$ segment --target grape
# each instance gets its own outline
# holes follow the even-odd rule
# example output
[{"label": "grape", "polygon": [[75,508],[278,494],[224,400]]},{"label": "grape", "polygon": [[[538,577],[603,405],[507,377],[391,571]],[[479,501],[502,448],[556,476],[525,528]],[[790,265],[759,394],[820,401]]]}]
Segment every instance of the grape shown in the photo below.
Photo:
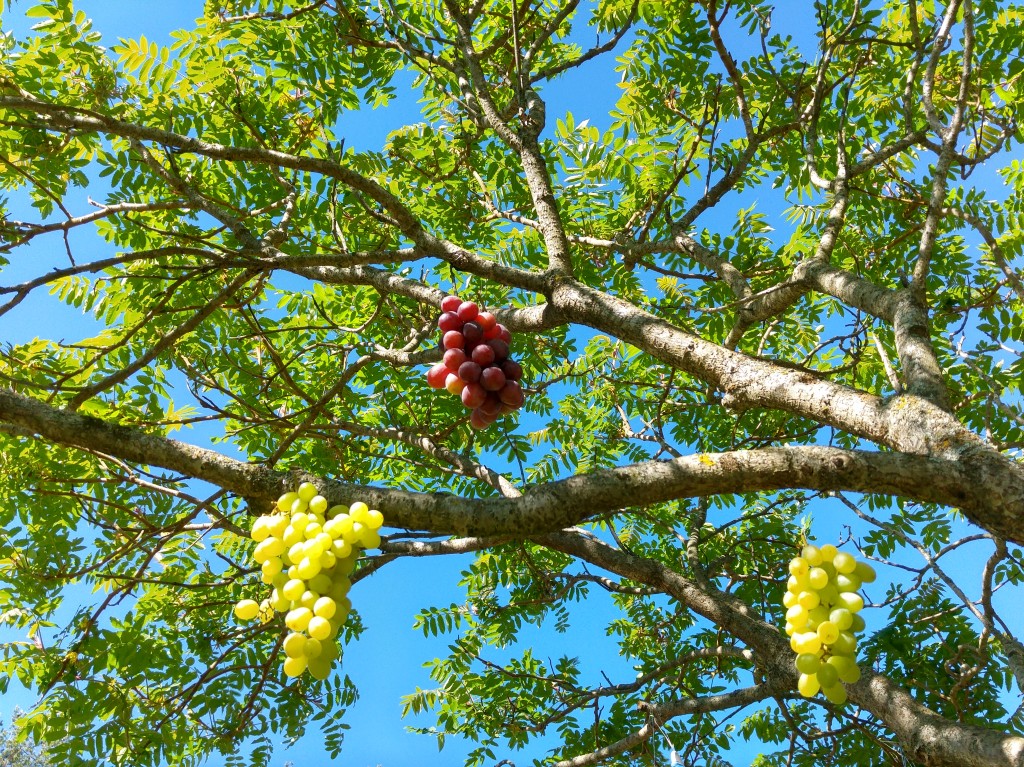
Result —
[{"label": "grape", "polygon": [[853,614],[848,610],[844,608],[836,608],[830,612],[829,620],[841,631],[845,631],[851,627],[853,620]]},{"label": "grape", "polygon": [[831,650],[833,654],[852,656],[856,651],[857,641],[853,634],[846,631],[841,631],[835,641],[832,643]]},{"label": "grape", "polygon": [[858,633],[863,631],[866,627],[865,621],[862,616],[854,613],[852,623],[850,627],[850,631],[854,633]]},{"label": "grape", "polygon": [[261,606],[255,601],[251,599],[243,599],[234,606],[234,615],[240,620],[251,620],[257,616]]},{"label": "grape", "polygon": [[447,295],[442,299],[440,307],[443,312],[449,312],[453,313],[457,311],[462,302],[461,298],[455,295]]},{"label": "grape", "polygon": [[817,694],[820,688],[816,674],[801,674],[798,681],[798,690],[802,696],[810,698]]},{"label": "grape", "polygon": [[855,575],[864,583],[871,583],[875,581],[877,576],[873,568],[867,563],[862,561],[858,561],[854,571]]},{"label": "grape", "polygon": [[484,388],[478,383],[467,383],[461,394],[461,398],[464,405],[468,408],[476,408],[483,404],[487,398],[487,394]]},{"label": "grape", "polygon": [[461,380],[467,383],[473,383],[480,380],[483,369],[477,362],[470,360],[463,363],[458,369],[458,375]]},{"label": "grape", "polygon": [[459,368],[468,358],[464,349],[450,349],[445,352],[443,358],[443,365],[451,372],[457,372]]},{"label": "grape", "polygon": [[321,657],[309,658],[307,664],[307,669],[311,676],[319,681],[323,681],[329,677],[331,669],[331,659],[326,660]]},{"label": "grape", "polygon": [[859,668],[854,660],[850,657],[838,655],[833,655],[827,660],[827,664],[835,669],[838,675],[839,680],[849,684],[854,683],[860,679],[861,673]]},{"label": "grape", "polygon": [[362,546],[367,549],[375,549],[379,548],[382,541],[381,536],[375,531],[365,526],[359,537],[359,541]]},{"label": "grape", "polygon": [[309,502],[309,510],[315,514],[320,515],[324,514],[327,510],[329,505],[327,499],[320,495],[316,495]]},{"label": "grape", "polygon": [[476,323],[480,325],[481,329],[485,332],[496,326],[497,322],[497,318],[493,313],[484,311],[479,313],[476,318]]},{"label": "grape", "polygon": [[464,348],[464,344],[465,342],[462,333],[456,330],[451,330],[444,333],[442,340],[442,347],[447,350]]},{"label": "grape", "polygon": [[473,410],[470,416],[470,426],[475,430],[481,430],[490,425],[492,421],[482,413],[480,408]]},{"label": "grape", "polygon": [[810,566],[806,559],[800,557],[796,557],[789,563],[789,571],[791,575],[799,577],[805,575],[809,572]]},{"label": "grape", "polygon": [[337,605],[334,600],[327,596],[321,596],[315,603],[312,608],[315,616],[329,619],[333,617],[337,611]]},{"label": "grape", "polygon": [[864,599],[858,593],[843,592],[838,595],[838,604],[846,608],[852,613],[857,613],[864,607]]},{"label": "grape", "polygon": [[307,659],[304,657],[286,657],[283,666],[285,674],[290,677],[298,677],[307,667]]},{"label": "grape", "polygon": [[507,359],[509,352],[509,343],[501,338],[489,340],[486,345],[493,350],[495,360],[499,362],[499,363]]},{"label": "grape", "polygon": [[453,312],[446,312],[441,315],[437,323],[440,330],[445,333],[458,330],[463,327],[463,321]]},{"label": "grape", "polygon": [[851,554],[844,552],[839,552],[834,556],[833,563],[838,574],[848,574],[854,572],[856,565],[856,560]]},{"label": "grape", "polygon": [[524,399],[523,391],[518,383],[514,381],[508,381],[499,393],[501,402],[515,408],[522,406]]},{"label": "grape", "polygon": [[313,616],[308,622],[307,629],[310,637],[314,639],[321,640],[327,639],[331,632],[331,627],[329,621],[325,618],[318,616]]},{"label": "grape", "polygon": [[322,641],[312,638],[308,638],[305,643],[303,650],[303,655],[309,660],[319,657],[323,651]]},{"label": "grape", "polygon": [[511,334],[509,330],[503,325],[499,323],[496,327],[499,332],[498,338],[499,338],[507,344],[511,344]]},{"label": "grape", "polygon": [[823,560],[820,552],[817,547],[810,545],[805,545],[802,550],[802,557],[807,561],[810,566],[820,566]]},{"label": "grape", "polygon": [[811,588],[817,590],[821,590],[828,584],[829,578],[827,572],[823,569],[819,567],[810,568],[808,575],[808,582]]},{"label": "grape", "polygon": [[832,665],[826,663],[821,666],[817,672],[817,676],[819,683],[822,687],[831,687],[839,682],[838,670]]},{"label": "grape", "polygon": [[318,560],[313,559],[306,555],[299,563],[297,572],[300,578],[304,580],[311,578],[321,571],[321,566]]},{"label": "grape", "polygon": [[309,608],[299,607],[291,610],[287,613],[285,622],[288,627],[297,632],[305,631],[313,615]]},{"label": "grape", "polygon": [[294,501],[298,499],[298,494],[294,492],[287,492],[279,497],[276,507],[279,511],[284,512],[289,511]]},{"label": "grape", "polygon": [[495,353],[492,347],[486,344],[480,344],[473,348],[471,355],[473,361],[482,367],[490,366],[495,360]]},{"label": "grape", "polygon": [[475,346],[483,340],[483,330],[480,325],[475,322],[467,322],[462,328],[462,332],[464,337],[466,346]]},{"label": "grape", "polygon": [[817,635],[823,644],[830,645],[834,643],[838,638],[840,634],[840,630],[830,621],[824,621],[817,626]]},{"label": "grape", "polygon": [[318,494],[317,489],[311,482],[302,482],[297,489],[297,494],[299,498],[307,503],[315,496]]},{"label": "grape", "polygon": [[859,578],[857,578],[855,574],[838,574],[836,577],[836,586],[839,592],[855,592],[860,588],[861,582]]},{"label": "grape", "polygon": [[797,604],[798,602],[798,595],[794,592],[790,590],[787,590],[783,597],[783,604],[787,609]]},{"label": "grape", "polygon": [[804,674],[816,674],[822,664],[820,656],[815,653],[804,653],[796,656],[795,665],[798,671]]},{"label": "grape", "polygon": [[283,643],[283,648],[285,653],[288,657],[297,658],[303,656],[307,642],[307,638],[304,634],[297,632],[292,632],[287,635]]},{"label": "grape", "polygon": [[453,394],[460,394],[465,385],[465,384],[455,373],[449,373],[446,378],[445,385],[446,390]]},{"label": "grape", "polygon": [[815,632],[803,632],[805,633],[795,634],[790,644],[798,654],[815,653],[821,649],[822,644],[818,634]]},{"label": "grape", "polygon": [[822,686],[821,691],[829,701],[836,705],[843,705],[847,700],[848,696],[844,687],[840,684],[836,684],[828,687]]},{"label": "grape", "polygon": [[797,597],[798,603],[807,609],[810,610],[818,606],[821,600],[818,593],[813,591],[801,591]]},{"label": "grape", "polygon": [[819,549],[823,562],[827,563],[831,563],[838,552],[837,548],[831,544],[825,544]]},{"label": "grape", "polygon": [[260,516],[253,523],[250,536],[255,542],[261,542],[267,538],[270,534],[269,525],[269,518],[265,516]]},{"label": "grape", "polygon": [[372,509],[368,511],[366,525],[375,531],[383,527],[383,514],[378,510]]},{"label": "grape", "polygon": [[501,390],[506,383],[506,378],[500,367],[492,366],[483,370],[480,380],[481,384],[486,391],[493,392],[497,392]]},{"label": "grape", "polygon": [[476,318],[479,312],[477,304],[471,301],[463,301],[460,305],[457,311],[457,314],[460,319],[466,322],[472,321]]},{"label": "grape", "polygon": [[797,625],[802,626],[806,624],[808,620],[808,611],[804,606],[797,604],[787,610],[786,616],[787,620]]},{"label": "grape", "polygon": [[522,378],[523,371],[521,366],[516,362],[507,358],[505,361],[501,363],[501,368],[508,380],[517,381]]}]

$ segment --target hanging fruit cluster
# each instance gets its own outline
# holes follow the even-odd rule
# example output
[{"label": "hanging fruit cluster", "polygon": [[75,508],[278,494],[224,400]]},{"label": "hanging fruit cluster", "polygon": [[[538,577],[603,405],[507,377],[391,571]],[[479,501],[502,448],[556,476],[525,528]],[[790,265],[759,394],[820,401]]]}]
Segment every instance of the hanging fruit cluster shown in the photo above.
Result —
[{"label": "hanging fruit cluster", "polygon": [[855,683],[861,676],[856,662],[857,635],[866,625],[859,613],[865,602],[857,591],[863,583],[872,583],[876,577],[875,571],[866,563],[845,552],[839,552],[834,545],[827,544],[819,548],[812,545],[804,546],[800,556],[793,558],[789,565],[790,576],[783,604],[787,608],[785,630],[796,656],[795,665],[799,672],[798,691],[805,697],[812,697],[820,691],[832,703],[840,705],[847,701],[847,691],[840,682]]},{"label": "hanging fruit cluster", "polygon": [[285,624],[290,631],[283,640],[285,674],[293,678],[306,671],[319,681],[328,677],[333,662],[340,654],[336,638],[352,607],[347,595],[351,586],[350,576],[362,549],[378,548],[381,541],[378,531],[383,524],[383,515],[362,502],[328,508],[328,502],[310,482],[280,496],[273,511],[256,519],[250,535],[257,544],[253,556],[261,567],[263,583],[273,586],[269,596],[260,603],[245,598],[235,605],[234,614],[240,620],[259,619],[266,624],[277,613],[285,613]]},{"label": "hanging fruit cluster", "polygon": [[437,324],[442,333],[443,361],[433,366],[426,374],[428,384],[435,389],[446,389],[453,394],[459,395],[464,405],[471,410],[470,423],[474,429],[483,429],[501,416],[522,406],[524,402],[524,394],[520,382],[523,372],[521,366],[509,357],[511,334],[490,312],[480,312],[476,303],[449,294],[441,303],[442,313]]}]

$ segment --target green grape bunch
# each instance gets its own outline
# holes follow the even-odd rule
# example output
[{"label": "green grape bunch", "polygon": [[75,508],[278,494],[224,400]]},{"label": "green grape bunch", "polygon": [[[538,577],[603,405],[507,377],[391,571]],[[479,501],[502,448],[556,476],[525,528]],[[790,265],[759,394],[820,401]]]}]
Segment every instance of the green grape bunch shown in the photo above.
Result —
[{"label": "green grape bunch", "polygon": [[841,683],[855,683],[862,675],[856,662],[857,634],[865,629],[865,622],[859,614],[864,605],[864,599],[857,591],[863,583],[872,583],[876,578],[876,573],[870,565],[845,552],[840,552],[833,544],[820,546],[804,545],[801,554],[790,561],[788,588],[782,603],[787,608],[785,630],[796,656],[795,665],[799,673],[798,688],[801,695],[810,698],[820,691],[832,704],[841,705],[847,701],[847,692]]},{"label": "green grape bunch", "polygon": [[252,556],[261,567],[261,581],[272,587],[269,597],[261,601],[242,599],[234,607],[234,616],[243,621],[258,619],[266,624],[278,613],[285,613],[285,624],[289,631],[283,640],[284,674],[296,678],[305,671],[318,680],[326,679],[340,653],[336,638],[351,609],[348,593],[351,587],[350,576],[363,549],[377,548],[381,542],[379,531],[383,523],[383,514],[361,502],[331,507],[313,484],[304,482],[295,491],[283,494],[278,500],[272,513],[258,517],[253,524],[250,537],[258,543]]}]

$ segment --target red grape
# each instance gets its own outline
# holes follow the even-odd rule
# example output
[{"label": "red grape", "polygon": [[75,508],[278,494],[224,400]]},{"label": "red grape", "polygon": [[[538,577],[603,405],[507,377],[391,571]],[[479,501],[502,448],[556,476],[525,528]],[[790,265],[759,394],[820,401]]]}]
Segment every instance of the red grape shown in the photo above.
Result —
[{"label": "red grape", "polygon": [[483,370],[480,377],[480,382],[485,390],[495,392],[499,391],[506,385],[506,377],[500,367],[492,366]]},{"label": "red grape", "polygon": [[483,331],[479,324],[475,322],[466,322],[462,329],[462,332],[466,340],[466,346],[474,346],[483,340]]},{"label": "red grape", "polygon": [[456,295],[448,295],[441,301],[441,308],[443,312],[448,312],[455,313],[458,309],[462,302],[461,298]]},{"label": "red grape", "polygon": [[460,348],[453,348],[446,351],[443,358],[444,365],[453,372],[457,371],[462,364],[467,360],[467,356],[464,350]]},{"label": "red grape", "polygon": [[443,362],[431,367],[426,376],[428,384],[431,388],[438,389],[444,388],[446,376],[450,372]]},{"label": "red grape", "polygon": [[507,342],[499,338],[487,342],[488,346],[494,351],[494,359],[500,362],[508,358],[509,350],[509,346]]},{"label": "red grape", "polygon": [[460,394],[466,384],[454,373],[448,373],[445,380],[445,387],[451,394]]},{"label": "red grape", "polygon": [[464,338],[461,332],[454,330],[452,330],[445,333],[442,340],[443,347],[448,350],[453,349],[462,349],[464,346]]},{"label": "red grape", "polygon": [[467,383],[461,393],[461,398],[464,405],[468,408],[472,409],[477,408],[485,402],[487,398],[486,392],[480,384],[476,383]]},{"label": "red grape", "polygon": [[442,332],[446,332],[454,330],[459,330],[463,324],[456,313],[448,312],[441,315],[437,323],[439,328]]},{"label": "red grape", "polygon": [[499,323],[495,326],[498,329],[499,333],[498,337],[506,343],[509,344],[511,343],[511,334],[509,330],[503,325]]},{"label": "red grape", "polygon": [[477,305],[471,301],[463,301],[460,305],[457,311],[458,316],[461,320],[466,321],[474,320],[477,316],[479,311]]},{"label": "red grape", "polygon": [[501,368],[508,380],[519,381],[522,377],[522,367],[516,362],[510,359],[507,359],[501,364]]},{"label": "red grape", "polygon": [[470,424],[473,429],[480,430],[485,428],[492,422],[485,419],[479,408],[472,411],[470,418]]},{"label": "red grape", "polygon": [[495,392],[489,392],[486,400],[478,409],[488,416],[492,416],[500,413],[503,405]]},{"label": "red grape", "polygon": [[482,367],[489,365],[495,361],[495,350],[487,344],[481,344],[474,348],[471,355],[473,360]]},{"label": "red grape", "polygon": [[522,388],[517,382],[508,381],[498,394],[503,403],[514,408],[521,407],[524,402],[524,394]]},{"label": "red grape", "polygon": [[460,379],[468,383],[480,381],[482,370],[480,365],[473,361],[465,361],[458,369],[458,374]]},{"label": "red grape", "polygon": [[500,333],[499,326],[496,324],[486,329],[484,333],[484,340],[487,341],[499,337]]},{"label": "red grape", "polygon": [[476,321],[485,332],[494,327],[497,323],[497,318],[493,313],[484,311],[485,312],[480,312],[476,318]]}]

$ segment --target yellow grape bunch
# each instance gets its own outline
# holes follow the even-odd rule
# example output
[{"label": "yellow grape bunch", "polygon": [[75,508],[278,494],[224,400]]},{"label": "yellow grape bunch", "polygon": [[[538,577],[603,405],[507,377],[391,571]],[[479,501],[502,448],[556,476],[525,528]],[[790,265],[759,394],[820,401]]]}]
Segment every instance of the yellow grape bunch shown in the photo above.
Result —
[{"label": "yellow grape bunch", "polygon": [[307,670],[317,680],[327,679],[333,662],[340,654],[336,638],[352,607],[347,595],[351,586],[350,576],[362,549],[377,548],[382,540],[378,532],[384,522],[382,514],[361,502],[331,507],[313,484],[304,482],[295,491],[282,494],[271,513],[256,518],[250,535],[257,544],[253,556],[261,567],[263,583],[272,586],[271,594],[259,603],[251,599],[242,599],[234,607],[234,616],[243,621],[258,619],[266,624],[277,613],[285,613],[285,623],[289,631],[283,640],[285,675],[295,678]]},{"label": "yellow grape bunch", "polygon": [[865,602],[857,592],[862,583],[872,583],[877,577],[871,566],[848,553],[838,551],[834,545],[827,544],[820,547],[805,544],[800,555],[792,559],[789,565],[788,589],[782,601],[787,610],[785,628],[791,647],[796,654],[795,665],[799,673],[798,690],[805,697],[811,698],[820,691],[832,704],[841,705],[847,701],[847,692],[840,682],[855,683],[861,675],[856,662],[857,635],[866,625],[859,613]]}]

